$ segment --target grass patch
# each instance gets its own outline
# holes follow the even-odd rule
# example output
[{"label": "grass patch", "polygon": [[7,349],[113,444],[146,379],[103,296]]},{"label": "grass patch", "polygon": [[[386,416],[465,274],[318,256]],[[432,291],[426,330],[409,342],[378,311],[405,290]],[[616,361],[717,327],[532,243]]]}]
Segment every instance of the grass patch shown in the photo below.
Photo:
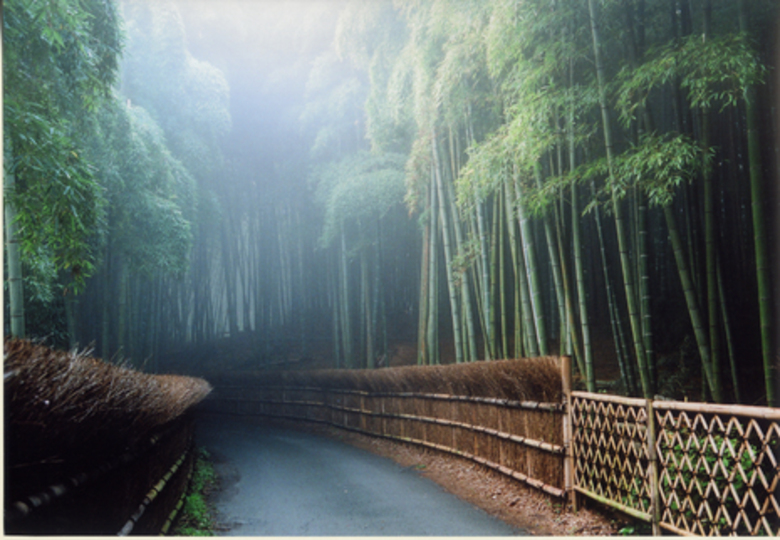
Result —
[{"label": "grass patch", "polygon": [[217,485],[217,477],[210,459],[210,454],[203,448],[197,448],[196,453],[196,458],[192,475],[184,503],[175,528],[171,534],[177,536],[214,536],[214,518],[212,509],[207,502],[206,497]]}]

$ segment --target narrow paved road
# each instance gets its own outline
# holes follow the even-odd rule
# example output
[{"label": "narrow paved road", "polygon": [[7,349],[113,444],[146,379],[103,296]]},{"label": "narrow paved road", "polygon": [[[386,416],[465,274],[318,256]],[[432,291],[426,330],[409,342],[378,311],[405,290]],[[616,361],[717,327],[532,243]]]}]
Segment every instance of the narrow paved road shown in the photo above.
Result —
[{"label": "narrow paved road", "polygon": [[229,528],[223,534],[245,536],[320,536],[376,535],[417,536],[428,535],[451,536],[524,535],[525,531],[513,528],[446,492],[436,484],[418,474],[414,468],[405,468],[391,461],[332,439],[264,424],[254,419],[225,416],[205,415],[198,421],[198,442],[212,453],[217,471],[222,480],[222,488],[216,497],[217,518],[221,526]]}]

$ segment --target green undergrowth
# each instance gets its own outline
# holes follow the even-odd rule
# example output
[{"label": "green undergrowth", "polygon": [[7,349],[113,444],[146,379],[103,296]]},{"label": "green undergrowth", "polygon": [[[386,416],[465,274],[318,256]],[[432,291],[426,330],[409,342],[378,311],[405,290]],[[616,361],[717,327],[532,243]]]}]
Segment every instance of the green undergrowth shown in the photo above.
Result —
[{"label": "green undergrowth", "polygon": [[196,458],[191,479],[182,509],[175,528],[171,534],[175,536],[214,536],[214,518],[212,509],[207,501],[207,495],[217,486],[217,478],[208,452],[203,448],[197,448],[196,453]]}]

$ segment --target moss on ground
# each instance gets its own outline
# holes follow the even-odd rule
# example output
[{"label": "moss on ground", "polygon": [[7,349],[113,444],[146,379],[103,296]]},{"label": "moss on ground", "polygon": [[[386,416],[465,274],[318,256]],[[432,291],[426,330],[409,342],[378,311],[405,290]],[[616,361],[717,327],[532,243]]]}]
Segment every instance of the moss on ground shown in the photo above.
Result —
[{"label": "moss on ground", "polygon": [[208,451],[199,447],[196,451],[196,459],[192,475],[184,503],[176,526],[171,534],[177,536],[214,536],[214,526],[215,522],[213,508],[208,504],[207,496],[217,486],[217,478]]}]

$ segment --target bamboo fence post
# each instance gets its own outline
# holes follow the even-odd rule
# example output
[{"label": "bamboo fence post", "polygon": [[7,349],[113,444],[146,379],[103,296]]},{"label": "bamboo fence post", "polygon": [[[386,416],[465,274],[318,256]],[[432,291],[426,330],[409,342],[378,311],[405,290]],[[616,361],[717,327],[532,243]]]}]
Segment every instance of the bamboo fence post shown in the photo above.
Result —
[{"label": "bamboo fence post", "polygon": [[341,395],[340,406],[342,411],[341,420],[341,425],[345,427],[349,426],[348,418],[347,405],[347,396],[349,395],[344,393],[342,388],[340,394]]},{"label": "bamboo fence post", "polygon": [[650,512],[653,536],[660,536],[661,534],[659,523],[660,519],[660,506],[658,464],[657,460],[656,443],[656,429],[653,404],[653,400],[648,398],[646,406],[647,418],[647,447],[649,463],[648,471],[650,484],[651,502]]},{"label": "bamboo fence post", "polygon": [[578,510],[578,503],[576,490],[574,488],[574,464],[573,447],[572,443],[573,439],[573,412],[571,402],[572,380],[572,365],[570,356],[561,356],[561,363],[562,387],[564,397],[564,401],[566,410],[563,419],[564,453],[564,482],[565,490],[569,495],[570,504],[575,512]]},{"label": "bamboo fence post", "polygon": [[367,429],[367,421],[365,411],[366,411],[365,406],[365,394],[361,392],[360,397],[360,418],[359,422],[360,428],[364,433]]},{"label": "bamboo fence post", "polygon": [[383,436],[387,435],[387,430],[385,412],[385,396],[381,394],[380,399],[381,418],[380,427],[381,435]]},{"label": "bamboo fence post", "polygon": [[453,423],[450,430],[451,448],[453,449],[457,449],[456,442],[455,428],[454,423],[456,419],[455,404],[454,400],[450,400],[450,419]]},{"label": "bamboo fence post", "polygon": [[[422,421],[422,440],[428,442],[433,442],[429,438],[427,422]],[[422,398],[418,400],[422,405],[421,408],[422,413],[427,416],[426,405],[428,404],[428,400],[426,398]]]},{"label": "bamboo fence post", "polygon": [[327,418],[329,425],[335,425],[334,416],[334,410],[332,406],[333,404],[333,397],[331,392],[329,388],[325,388],[325,397]]}]

